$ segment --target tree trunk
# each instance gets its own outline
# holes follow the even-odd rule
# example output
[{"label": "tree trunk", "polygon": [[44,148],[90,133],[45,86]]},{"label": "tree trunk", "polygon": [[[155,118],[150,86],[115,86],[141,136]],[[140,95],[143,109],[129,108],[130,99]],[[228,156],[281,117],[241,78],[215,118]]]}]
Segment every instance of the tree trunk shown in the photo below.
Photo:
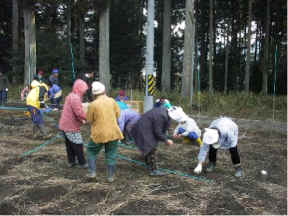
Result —
[{"label": "tree trunk", "polygon": [[24,18],[24,22],[25,30],[24,28],[25,42],[25,67],[24,71],[25,71],[24,81],[24,85],[30,85],[34,75],[36,74],[36,40],[35,19],[35,14],[31,6],[29,5],[24,5],[23,14]]},{"label": "tree trunk", "polygon": [[79,18],[79,40],[80,48],[79,46],[80,60],[80,72],[82,73],[84,71],[85,67],[85,49],[84,32],[84,28],[85,30],[84,23],[84,16],[80,15]]},{"label": "tree trunk", "polygon": [[226,95],[227,91],[228,83],[228,79],[229,63],[229,59],[230,47],[229,36],[230,31],[230,27],[228,26],[227,30],[226,39],[225,56],[225,67],[224,84],[224,92]]},{"label": "tree trunk", "polygon": [[192,103],[193,89],[193,75],[194,63],[195,31],[195,26],[194,5],[194,1],[196,0],[186,0],[186,13],[185,17],[186,17],[185,23],[186,25],[185,29],[184,42],[184,63],[183,67],[182,84],[182,96],[189,96],[190,98],[190,103]]},{"label": "tree trunk", "polygon": [[102,11],[101,11],[99,19],[99,78],[101,82],[105,85],[107,93],[108,92],[110,91],[110,78],[111,80],[110,73],[110,54],[109,37],[110,19],[109,21],[110,13],[110,0],[108,0],[108,2],[106,8]]},{"label": "tree trunk", "polygon": [[264,56],[264,70],[261,72],[263,73],[262,80],[262,93],[266,94],[264,95],[268,94],[268,82],[269,64],[269,47],[270,29],[270,24],[271,20],[270,11],[270,0],[267,0],[266,11],[266,22],[265,35],[265,39]]},{"label": "tree trunk", "polygon": [[161,83],[162,91],[170,91],[171,89],[171,30],[171,5],[172,1],[170,0],[165,0],[164,3],[163,22],[163,46],[162,65],[162,70]]},{"label": "tree trunk", "polygon": [[19,13],[18,0],[13,0],[13,12],[12,25],[13,25],[12,29],[12,34],[13,40],[12,38],[13,44],[12,46],[13,50],[13,64],[12,68],[13,74],[13,78],[12,82],[15,83],[16,81],[16,76],[17,70],[16,65],[17,67],[16,61],[16,57],[18,53],[19,34],[18,30],[19,18]]},{"label": "tree trunk", "polygon": [[67,29],[68,43],[71,43],[71,28],[72,30],[71,25],[71,14],[72,4],[71,0],[68,0],[67,7],[67,21],[66,19],[67,25]]},{"label": "tree trunk", "polygon": [[214,15],[213,0],[210,0],[209,15],[209,92],[212,92],[213,90],[213,57],[214,59],[213,54],[214,50],[213,46],[214,42],[214,36],[213,25]]},{"label": "tree trunk", "polygon": [[244,84],[244,86],[245,92],[249,92],[250,82],[250,68],[251,50],[251,30],[252,12],[252,8],[253,0],[251,0],[249,1],[248,12],[248,29],[247,42],[246,59],[245,77]]}]

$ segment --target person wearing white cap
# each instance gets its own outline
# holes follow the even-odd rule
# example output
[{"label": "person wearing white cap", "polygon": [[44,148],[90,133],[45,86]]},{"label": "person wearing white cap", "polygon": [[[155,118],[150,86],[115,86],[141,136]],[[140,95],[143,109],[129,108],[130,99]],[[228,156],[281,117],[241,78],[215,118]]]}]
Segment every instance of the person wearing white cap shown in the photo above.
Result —
[{"label": "person wearing white cap", "polygon": [[92,83],[92,94],[97,98],[89,104],[88,109],[86,116],[87,121],[91,124],[91,128],[90,141],[87,148],[88,165],[89,171],[88,177],[95,178],[96,176],[96,160],[98,155],[103,147],[105,148],[105,157],[107,166],[108,182],[112,182],[114,180],[113,177],[115,171],[115,167],[117,154],[118,141],[124,138],[116,120],[120,117],[120,109],[113,98],[107,96],[105,92],[105,86],[100,82],[96,81]]},{"label": "person wearing white cap", "polygon": [[198,164],[194,170],[195,173],[200,174],[202,171],[202,164],[204,163],[208,150],[209,152],[209,161],[208,166],[206,170],[207,172],[211,172],[216,168],[217,150],[220,149],[229,149],[231,156],[232,162],[236,170],[235,177],[242,177],[242,170],[240,162],[240,158],[237,147],[238,137],[238,127],[235,122],[233,122],[230,118],[224,117],[220,118],[215,120],[210,124],[209,128],[205,128],[203,136],[203,144],[200,149],[198,156]]},{"label": "person wearing white cap", "polygon": [[186,115],[182,108],[174,106],[168,109],[168,113],[171,119],[175,120],[178,124],[174,131],[173,136],[175,138],[184,137],[184,141],[195,141],[200,147],[202,143],[201,140],[201,131],[198,126],[194,119],[193,119]]}]

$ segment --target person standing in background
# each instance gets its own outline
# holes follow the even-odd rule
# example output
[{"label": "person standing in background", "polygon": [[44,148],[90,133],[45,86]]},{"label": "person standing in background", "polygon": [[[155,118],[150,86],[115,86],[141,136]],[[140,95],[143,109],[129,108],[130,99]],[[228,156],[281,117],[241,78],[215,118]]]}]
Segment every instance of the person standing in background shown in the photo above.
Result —
[{"label": "person standing in background", "polygon": [[52,71],[50,77],[49,75],[49,80],[51,87],[54,83],[55,84],[59,85],[59,81],[58,76],[59,76],[59,72],[57,68],[54,68]]},{"label": "person standing in background", "polygon": [[9,83],[8,79],[6,75],[5,76],[1,70],[0,73],[0,104],[2,104],[7,103],[8,97],[8,89]]}]

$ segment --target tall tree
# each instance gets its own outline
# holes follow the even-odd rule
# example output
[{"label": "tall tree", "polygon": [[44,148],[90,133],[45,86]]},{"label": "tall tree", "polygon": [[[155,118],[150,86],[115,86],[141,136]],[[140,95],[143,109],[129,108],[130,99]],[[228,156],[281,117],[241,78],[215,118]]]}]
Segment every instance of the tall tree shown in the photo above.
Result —
[{"label": "tall tree", "polygon": [[106,87],[107,91],[110,91],[110,81],[111,77],[110,72],[110,40],[109,42],[110,35],[109,31],[110,25],[110,0],[107,0],[107,3],[105,9],[100,11],[99,24],[99,77],[100,81],[104,83]]},{"label": "tall tree", "polygon": [[172,0],[165,0],[164,3],[163,22],[163,43],[162,48],[163,46],[162,63],[162,64],[161,85],[162,91],[170,91],[171,89],[171,6]]},{"label": "tall tree", "polygon": [[209,2],[210,7],[209,5],[209,92],[212,92],[213,90],[213,61],[214,55],[213,57],[214,49],[213,47],[214,43],[214,32],[213,28],[214,18],[214,2],[215,1],[211,0]]},{"label": "tall tree", "polygon": [[33,5],[30,1],[23,1],[23,9],[24,23],[25,29],[24,27],[25,43],[25,65],[24,69],[25,73],[24,80],[24,85],[29,85],[32,80],[34,74],[35,76],[36,72],[36,39],[35,18],[35,14],[34,10]]},{"label": "tall tree", "polygon": [[269,65],[269,52],[270,34],[270,26],[271,22],[270,7],[270,0],[266,0],[266,22],[265,33],[265,37],[264,56],[264,69],[262,72],[262,93],[267,94],[268,94],[268,83]]},{"label": "tall tree", "polygon": [[229,65],[229,61],[230,45],[229,37],[230,35],[230,27],[229,22],[226,30],[226,37],[225,41],[226,39],[225,55],[225,67],[224,84],[224,92],[226,95],[228,88],[228,77]]},{"label": "tall tree", "polygon": [[185,26],[184,45],[184,61],[183,65],[182,84],[182,96],[190,96],[190,100],[192,98],[193,90],[193,83],[194,63],[195,57],[194,59],[195,35],[195,23],[194,10],[194,6],[195,0],[186,0],[186,9],[185,20],[186,28]]},{"label": "tall tree", "polygon": [[19,22],[19,13],[18,0],[13,0],[13,10],[12,21],[13,29],[12,31],[13,43],[12,47],[13,51],[13,64],[12,68],[13,74],[14,75],[13,78],[14,78],[13,80],[14,84],[16,82],[15,77],[16,79],[15,73],[16,75],[16,69],[17,67],[16,60],[15,56],[16,57],[18,53],[18,51],[19,45],[18,47],[19,41],[19,30],[18,32],[19,26],[18,28]]},{"label": "tall tree", "polygon": [[249,0],[248,7],[248,24],[247,22],[248,28],[247,42],[246,57],[246,62],[245,73],[244,88],[246,92],[249,92],[250,80],[250,68],[251,50],[251,30],[252,14],[252,10],[253,0]]},{"label": "tall tree", "polygon": [[80,68],[81,72],[83,72],[83,68],[84,70],[86,64],[85,63],[85,41],[84,37],[85,35],[84,14],[81,13],[79,16],[79,49],[80,59],[79,57],[80,61]]}]

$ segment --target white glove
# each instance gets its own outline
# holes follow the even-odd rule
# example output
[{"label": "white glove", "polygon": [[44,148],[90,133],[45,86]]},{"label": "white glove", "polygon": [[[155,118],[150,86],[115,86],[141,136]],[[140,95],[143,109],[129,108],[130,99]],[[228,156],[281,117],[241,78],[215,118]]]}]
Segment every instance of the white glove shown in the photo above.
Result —
[{"label": "white glove", "polygon": [[194,173],[199,174],[202,172],[202,163],[199,163],[194,170]]},{"label": "white glove", "polygon": [[8,88],[4,89],[8,92]]}]

